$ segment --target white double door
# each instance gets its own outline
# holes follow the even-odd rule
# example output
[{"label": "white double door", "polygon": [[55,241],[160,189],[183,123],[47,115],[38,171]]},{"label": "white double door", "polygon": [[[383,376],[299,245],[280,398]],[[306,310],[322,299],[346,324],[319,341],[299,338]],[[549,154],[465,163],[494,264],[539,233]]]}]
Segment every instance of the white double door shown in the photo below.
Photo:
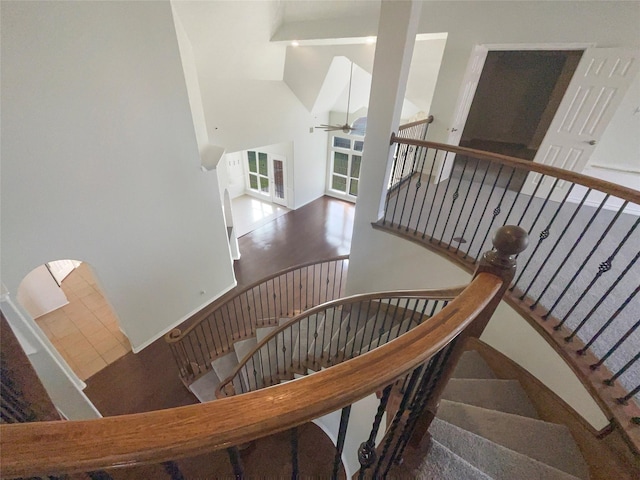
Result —
[{"label": "white double door", "polygon": [[[568,87],[533,161],[543,164],[577,172],[583,170],[631,83],[638,73],[640,60],[638,50],[618,48],[586,48]],[[488,51],[487,47],[477,46],[471,57],[448,141],[452,145],[459,145],[463,130]],[[546,196],[553,185],[553,180],[547,177],[545,181],[539,173],[530,173],[522,189],[522,193],[531,194],[535,191],[537,196]],[[447,178],[451,170],[454,155],[450,155],[443,164],[443,174],[441,178]],[[566,186],[560,182],[555,187],[556,193],[553,197],[561,195]]]},{"label": "white double door", "polygon": [[274,203],[285,206],[287,202],[286,195],[287,191],[286,184],[286,161],[284,156],[262,152],[255,150],[250,150],[246,152],[247,156],[247,188],[252,192],[257,194]]}]

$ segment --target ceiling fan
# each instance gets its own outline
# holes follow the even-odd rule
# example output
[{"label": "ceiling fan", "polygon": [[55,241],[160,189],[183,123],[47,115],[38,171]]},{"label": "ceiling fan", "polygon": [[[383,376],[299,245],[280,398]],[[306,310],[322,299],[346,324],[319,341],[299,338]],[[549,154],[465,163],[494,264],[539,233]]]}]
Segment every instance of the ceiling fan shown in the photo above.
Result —
[{"label": "ceiling fan", "polygon": [[348,98],[345,124],[341,125],[331,125],[323,124],[314,128],[320,128],[327,132],[332,131],[341,131],[346,134],[350,133],[355,128],[350,126],[349,122],[349,118],[350,102],[352,81],[353,71],[353,62],[351,62],[349,83]]}]

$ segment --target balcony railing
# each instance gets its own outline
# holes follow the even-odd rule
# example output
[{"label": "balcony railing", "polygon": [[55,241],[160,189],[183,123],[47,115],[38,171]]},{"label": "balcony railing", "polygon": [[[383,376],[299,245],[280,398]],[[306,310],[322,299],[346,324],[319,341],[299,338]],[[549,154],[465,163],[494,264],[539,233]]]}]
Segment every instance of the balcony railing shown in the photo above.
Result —
[{"label": "balcony railing", "polygon": [[640,391],[640,323],[638,319],[640,282],[640,192],[601,180],[537,163],[471,149],[393,136],[396,157],[394,163],[393,180],[386,198],[385,213],[375,226],[433,249],[471,270],[488,244],[490,231],[501,225],[513,223],[525,229],[532,237],[532,247],[518,257],[519,271],[504,298],[536,326],[574,369],[615,424],[622,427],[636,447],[640,450],[640,410],[634,400]]}]

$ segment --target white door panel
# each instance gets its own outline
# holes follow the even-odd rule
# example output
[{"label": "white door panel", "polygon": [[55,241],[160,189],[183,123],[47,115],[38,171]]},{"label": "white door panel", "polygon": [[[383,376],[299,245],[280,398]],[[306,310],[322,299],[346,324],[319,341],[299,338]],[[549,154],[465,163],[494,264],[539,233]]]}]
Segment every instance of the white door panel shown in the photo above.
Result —
[{"label": "white door panel", "polygon": [[[585,51],[554,117],[534,159],[535,162],[578,172],[583,170],[617,108],[638,71],[638,50],[611,48],[602,49],[594,48]],[[525,194],[532,194],[542,177],[536,173],[531,173],[522,189]],[[536,196],[546,196],[553,183],[550,178],[537,189]],[[567,186],[564,182],[559,182],[552,198],[556,201],[562,197]]]}]

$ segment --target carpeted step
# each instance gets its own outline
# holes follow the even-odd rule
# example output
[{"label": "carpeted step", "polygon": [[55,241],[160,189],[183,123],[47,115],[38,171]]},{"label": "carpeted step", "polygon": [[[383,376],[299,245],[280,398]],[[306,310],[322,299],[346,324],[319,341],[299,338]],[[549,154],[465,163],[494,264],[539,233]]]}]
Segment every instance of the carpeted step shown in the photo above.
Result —
[{"label": "carpeted step", "polygon": [[442,420],[435,418],[429,430],[433,438],[472,465],[496,480],[531,479],[560,480],[578,480],[576,477],[532,458],[504,447],[482,437]]},{"label": "carpeted step", "polygon": [[[233,373],[238,364],[237,357],[235,351],[233,351],[215,359],[211,363],[213,369],[220,380],[222,381]],[[233,384],[237,394],[243,392],[243,385],[237,376],[234,380]]]},{"label": "carpeted step", "polygon": [[308,364],[317,367],[327,363],[331,341],[332,336],[338,331],[341,321],[340,312],[331,308],[323,312],[323,319],[316,330],[312,331],[313,340],[308,352],[310,358],[316,361]]},{"label": "carpeted step", "polygon": [[261,327],[256,329],[256,337],[257,343],[259,343],[265,338],[278,328],[279,327],[272,326],[270,327]]},{"label": "carpeted step", "polygon": [[485,379],[465,379],[451,378],[443,393],[443,399],[464,403],[481,407],[533,418],[538,418],[537,412],[517,380]]},{"label": "carpeted step", "polygon": [[351,322],[351,318],[350,314],[346,314],[341,321],[340,327],[334,334],[331,340],[332,349],[331,354],[335,356],[337,352],[342,351],[347,342],[355,335],[354,327],[349,327]]},{"label": "carpeted step", "polygon": [[[263,387],[262,370],[261,362],[259,356],[248,359],[246,364],[247,368],[243,368],[240,372],[244,381],[244,385],[248,387],[252,391]],[[257,339],[255,336],[234,342],[234,348],[238,362],[238,363],[242,363],[249,354],[253,351],[257,344]]]},{"label": "carpeted step", "polygon": [[213,369],[206,374],[196,380],[196,381],[189,385],[189,389],[198,399],[202,403],[214,400],[216,399],[215,390],[219,384],[220,380]]},{"label": "carpeted step", "polygon": [[385,311],[379,310],[369,317],[366,323],[360,327],[353,338],[346,344],[345,349],[349,356],[354,356],[361,352],[365,352],[371,343],[378,340],[381,336],[386,337],[385,333],[393,326],[393,318],[387,315]]},{"label": "carpeted step", "polygon": [[478,379],[493,379],[497,378],[492,370],[479,353],[474,350],[470,350],[463,353],[453,373],[453,378]]},{"label": "carpeted step", "polygon": [[313,344],[314,338],[314,333],[322,323],[324,317],[322,313],[317,314],[313,314],[306,318],[303,318],[298,324],[297,331],[293,333],[299,333],[296,339],[294,336],[295,343],[292,353],[293,365],[306,365],[308,352]]},{"label": "carpeted step", "polygon": [[438,410],[437,417],[450,423],[512,450],[530,457],[577,477],[585,480],[589,478],[588,468],[571,434],[566,426],[550,423],[544,421],[450,401],[442,400]]},{"label": "carpeted step", "polygon": [[[418,480],[493,480],[489,476],[481,471],[459,456],[454,453],[436,440],[432,440],[428,453],[417,467],[414,467],[410,478]],[[394,478],[392,469],[390,477]]]}]

